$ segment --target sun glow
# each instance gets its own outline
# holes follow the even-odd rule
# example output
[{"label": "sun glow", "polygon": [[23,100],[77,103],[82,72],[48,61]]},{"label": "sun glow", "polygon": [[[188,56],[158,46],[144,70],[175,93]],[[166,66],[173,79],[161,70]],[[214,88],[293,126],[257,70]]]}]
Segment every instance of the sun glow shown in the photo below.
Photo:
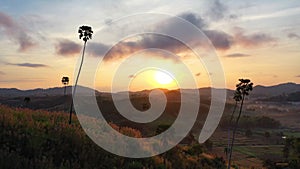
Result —
[{"label": "sun glow", "polygon": [[129,86],[129,90],[132,91],[136,91],[148,89],[161,88],[172,90],[178,88],[177,83],[173,75],[174,74],[172,74],[168,72],[156,69],[149,69],[151,70],[146,70],[133,75]]},{"label": "sun glow", "polygon": [[155,76],[154,74],[154,79],[155,79],[157,83],[164,85],[169,84],[173,82],[173,78],[168,74],[164,72],[160,71],[156,71]]}]

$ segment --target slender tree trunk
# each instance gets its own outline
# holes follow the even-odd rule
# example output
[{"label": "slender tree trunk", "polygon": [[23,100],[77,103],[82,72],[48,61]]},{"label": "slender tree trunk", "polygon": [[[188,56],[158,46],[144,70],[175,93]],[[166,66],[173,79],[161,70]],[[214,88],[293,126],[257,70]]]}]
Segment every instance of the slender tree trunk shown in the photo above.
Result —
[{"label": "slender tree trunk", "polygon": [[242,111],[244,99],[245,94],[243,94],[242,99],[241,105],[240,108],[238,117],[237,117],[233,132],[231,143],[231,147],[229,151],[230,152],[229,154],[228,169],[230,169],[231,165],[231,160],[232,156],[233,146],[235,138],[236,131],[238,126],[238,124]]},{"label": "slender tree trunk", "polygon": [[[85,51],[87,41],[85,41],[84,44],[83,52],[82,54],[81,61],[77,76],[75,82],[74,89],[72,95],[72,96],[73,97],[75,96],[77,85],[79,77],[83,63]],[[71,124],[72,117],[73,107],[73,98],[72,98],[72,100],[70,109],[69,124]]]},{"label": "slender tree trunk", "polygon": [[233,119],[234,115],[234,114],[236,110],[238,102],[236,100],[235,105],[233,111],[231,115],[230,122],[229,121],[230,125]]},{"label": "slender tree trunk", "polygon": [[235,112],[237,107],[238,101],[237,102],[236,100],[235,105],[233,109],[233,111],[231,115],[230,120],[228,124],[228,143],[226,153],[227,159],[229,162],[229,158],[228,154],[230,150],[230,130],[232,126],[232,122],[234,115]]},{"label": "slender tree trunk", "polygon": [[66,96],[66,84],[64,87],[64,96]]}]

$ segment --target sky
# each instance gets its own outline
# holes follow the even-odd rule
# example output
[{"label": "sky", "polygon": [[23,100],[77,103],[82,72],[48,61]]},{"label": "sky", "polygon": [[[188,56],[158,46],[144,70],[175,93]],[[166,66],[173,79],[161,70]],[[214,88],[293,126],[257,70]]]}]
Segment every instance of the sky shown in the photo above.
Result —
[{"label": "sky", "polygon": [[[239,78],[249,78],[256,85],[262,85],[266,86],[289,82],[300,83],[300,19],[300,1],[296,0],[285,1],[273,0],[246,0],[242,1],[234,0],[189,0],[185,1],[173,0],[155,0],[151,1],[137,0],[126,1],[122,0],[111,1],[107,0],[54,0],[50,1],[42,0],[0,0],[0,88],[16,88],[23,89],[46,88],[62,86],[61,79],[64,75],[70,77],[70,85],[74,83],[75,74],[77,73],[83,45],[83,41],[78,38],[78,27],[84,25],[92,26],[94,33],[92,39],[88,41],[81,76],[78,84],[95,88],[102,91],[119,90],[139,90],[151,88],[187,88],[212,86],[217,87],[224,87],[233,89]],[[175,33],[184,36],[184,42],[170,34]],[[163,32],[166,34],[139,33],[149,31]],[[198,32],[186,31],[191,28],[197,28]]]}]

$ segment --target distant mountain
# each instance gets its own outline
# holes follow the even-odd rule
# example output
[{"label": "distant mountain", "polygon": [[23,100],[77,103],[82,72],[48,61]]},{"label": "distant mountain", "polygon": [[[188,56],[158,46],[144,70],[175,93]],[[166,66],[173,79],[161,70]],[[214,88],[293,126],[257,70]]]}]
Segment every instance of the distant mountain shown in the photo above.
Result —
[{"label": "distant mountain", "polygon": [[277,102],[300,102],[300,91],[296,92],[295,92],[287,94],[283,94],[275,96],[264,98],[260,100],[262,101]]},{"label": "distant mountain", "polygon": [[272,86],[263,86],[259,85],[255,86],[252,92],[251,91],[251,95],[254,95],[260,97],[270,97],[275,96],[288,94],[293,93],[300,91],[300,84],[292,83],[282,83],[284,84],[280,84]]},{"label": "distant mountain", "polygon": [[[39,96],[59,96],[64,94],[64,87],[53,87],[55,88],[42,89],[40,88],[28,90],[21,90],[14,88],[0,88],[0,97],[20,97]],[[87,87],[78,86],[77,90],[79,94],[80,93],[81,93],[92,90],[94,91],[95,90]],[[72,86],[67,86],[66,90],[66,94],[69,95],[72,93]],[[96,93],[99,93],[97,90]]]},{"label": "distant mountain", "polygon": [[[276,96],[293,93],[300,91],[300,84],[292,83],[282,83],[284,84],[280,84],[272,86],[265,86],[259,85],[255,86],[252,92],[251,93],[251,97],[259,97],[264,98]],[[39,96],[58,96],[63,95],[64,91],[64,87],[53,87],[55,88],[41,89],[41,88],[29,90],[21,90],[14,88],[0,88],[0,97],[16,97]],[[201,88],[199,89],[200,95],[209,97],[211,92],[211,88],[209,87],[205,87],[207,88]],[[100,94],[101,93],[90,88],[86,87],[79,86],[77,92],[80,93],[88,91],[92,91],[91,90],[96,92],[96,94]],[[141,95],[148,95],[148,93],[152,90],[142,90],[144,91],[132,92],[131,91],[132,94]],[[185,94],[190,94],[188,93],[194,92],[195,89],[184,89],[180,90]],[[226,89],[228,98],[232,98],[234,91],[229,89]],[[70,95],[72,91],[72,86],[67,86],[67,95]],[[120,97],[128,92],[126,91],[122,92],[120,92],[114,93]],[[170,92],[175,92],[178,90],[172,90],[162,89],[165,93]],[[216,90],[225,90],[223,89],[213,89]],[[103,94],[106,94],[104,93],[100,92]]]}]

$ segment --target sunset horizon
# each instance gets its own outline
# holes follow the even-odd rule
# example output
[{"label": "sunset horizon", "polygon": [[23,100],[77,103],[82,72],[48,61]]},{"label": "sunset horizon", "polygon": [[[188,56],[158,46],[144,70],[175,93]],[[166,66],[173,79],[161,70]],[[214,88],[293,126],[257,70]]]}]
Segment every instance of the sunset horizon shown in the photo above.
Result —
[{"label": "sunset horizon", "polygon": [[88,0],[0,0],[0,168],[11,169],[72,169],[226,169],[238,168],[249,169],[300,169],[300,162],[300,18],[300,0],[285,1],[257,0],[156,0],[152,1],[140,0]]},{"label": "sunset horizon", "polygon": [[[300,15],[300,5],[293,1],[289,3],[277,2],[270,6],[265,2],[259,3],[251,2],[229,2],[225,3],[194,2],[186,3],[182,9],[163,3],[158,7],[155,3],[143,6],[143,2],[130,4],[122,3],[125,11],[120,11],[108,16],[110,9],[114,9],[114,2],[108,3],[95,2],[88,8],[79,8],[81,1],[67,2],[46,2],[35,3],[31,1],[25,3],[19,0],[17,10],[10,1],[2,1],[0,9],[0,32],[3,36],[0,40],[1,52],[0,88],[17,88],[22,89],[45,88],[60,86],[61,77],[68,76],[73,84],[74,75],[78,70],[78,66],[83,46],[83,42],[78,37],[77,30],[79,26],[86,25],[92,26],[94,33],[93,38],[87,44],[87,53],[83,65],[83,70],[89,72],[88,68],[91,63],[99,63],[97,76],[88,76],[81,80],[80,85],[85,85],[86,78],[93,78],[98,89],[109,89],[113,79],[116,65],[121,65],[126,60],[127,65],[123,69],[120,76],[122,80],[118,79],[119,90],[126,88],[125,80],[135,82],[134,90],[142,89],[152,77],[146,76],[137,80],[132,72],[131,67],[145,63],[158,67],[165,66],[165,71],[175,74],[177,83],[184,83],[182,88],[187,88],[192,85],[184,80],[186,73],[180,72],[183,66],[188,66],[198,88],[213,86],[208,78],[215,76],[212,66],[205,65],[211,61],[205,51],[199,55],[194,57],[190,49],[176,38],[158,35],[142,34],[126,37],[126,39],[115,39],[119,34],[114,27],[130,24],[135,25],[130,19],[140,15],[142,9],[145,20],[149,15],[149,22],[141,23],[160,31],[171,32],[183,26],[172,21],[172,17],[176,17],[194,26],[208,39],[207,43],[211,43],[215,53],[215,59],[219,60],[224,76],[227,88],[233,89],[239,78],[249,78],[256,84],[267,86],[290,82],[300,83],[298,48],[300,38],[299,23],[293,19]],[[65,8],[72,8],[85,11],[79,13],[74,10],[70,10],[65,14]],[[206,46],[203,44],[193,44],[196,49]],[[98,6],[103,8],[102,12],[93,9]],[[133,31],[126,27],[123,34]],[[193,43],[193,35],[186,39]],[[35,7],[35,11],[31,11],[31,6]],[[155,15],[163,17],[157,17],[150,18]],[[129,18],[122,22],[122,18]],[[105,31],[110,33],[104,35]],[[109,51],[113,53],[104,53]],[[170,86],[165,87],[175,88]]]}]

